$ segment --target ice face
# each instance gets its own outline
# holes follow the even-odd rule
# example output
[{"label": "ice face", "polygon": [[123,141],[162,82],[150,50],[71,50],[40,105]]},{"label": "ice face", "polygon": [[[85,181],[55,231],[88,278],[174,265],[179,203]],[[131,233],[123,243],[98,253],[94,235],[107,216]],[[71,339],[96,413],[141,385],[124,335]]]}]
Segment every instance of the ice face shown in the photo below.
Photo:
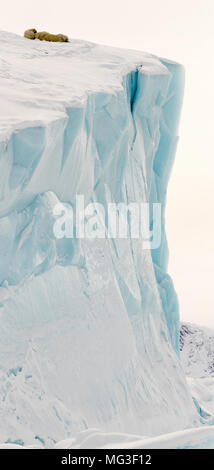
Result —
[{"label": "ice face", "polygon": [[[1,320],[0,325],[1,408],[0,441],[31,443],[35,440],[47,445],[90,427],[98,427],[105,432],[117,431],[152,435],[178,429],[198,420],[178,356],[179,325],[177,299],[171,279],[166,271],[168,254],[164,225],[164,211],[167,183],[177,144],[177,127],[183,92],[183,68],[177,64],[140,52],[120,50],[74,40],[67,44],[44,44],[1,32],[3,75],[1,79],[2,105],[0,112],[1,145],[0,150],[0,252],[1,256],[0,279]],[[143,250],[141,239],[99,239],[55,238],[53,230],[55,205],[62,201],[74,206],[76,194],[83,194],[86,202],[99,202],[106,208],[108,203],[157,202],[162,203],[162,244],[157,250]]]}]

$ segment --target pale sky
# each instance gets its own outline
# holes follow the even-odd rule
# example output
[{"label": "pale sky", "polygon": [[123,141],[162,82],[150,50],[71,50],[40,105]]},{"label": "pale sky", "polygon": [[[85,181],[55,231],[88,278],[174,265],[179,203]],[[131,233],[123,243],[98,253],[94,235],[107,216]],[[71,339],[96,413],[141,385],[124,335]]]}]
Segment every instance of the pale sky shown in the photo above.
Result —
[{"label": "pale sky", "polygon": [[46,30],[57,33],[62,32],[70,36],[110,45],[147,51],[182,63],[186,70],[186,82],[184,102],[179,132],[180,138],[174,166],[169,185],[166,219],[167,232],[170,252],[169,272],[172,276],[179,298],[181,319],[214,327],[214,285],[214,220],[213,213],[214,193],[214,156],[213,145],[214,113],[214,0],[51,0],[6,0],[1,6],[0,29],[22,34],[25,29],[34,27],[39,30]]}]

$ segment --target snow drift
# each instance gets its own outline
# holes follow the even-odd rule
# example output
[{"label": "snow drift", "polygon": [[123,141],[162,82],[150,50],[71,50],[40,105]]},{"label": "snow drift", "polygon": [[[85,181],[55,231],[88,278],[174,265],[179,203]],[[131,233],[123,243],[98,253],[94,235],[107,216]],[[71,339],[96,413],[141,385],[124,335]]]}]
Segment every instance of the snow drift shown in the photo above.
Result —
[{"label": "snow drift", "polygon": [[[179,327],[177,297],[167,270],[167,245],[164,227],[164,210],[167,183],[177,143],[177,128],[183,92],[183,70],[180,65],[140,52],[121,50],[76,40],[66,44],[45,44],[2,32],[0,36],[2,51],[1,57],[0,158],[0,302],[0,380],[1,386],[0,441],[26,445],[37,443],[48,446],[86,429],[96,427],[105,432],[117,432],[153,435],[178,430],[198,422],[197,413],[189,392],[178,356],[179,342]],[[99,201],[105,206],[110,202],[126,202],[145,201],[162,203],[162,244],[157,250],[142,250],[141,240],[125,239],[55,239],[53,232],[53,208],[59,200],[73,205],[76,194],[83,194],[86,202]]]}]

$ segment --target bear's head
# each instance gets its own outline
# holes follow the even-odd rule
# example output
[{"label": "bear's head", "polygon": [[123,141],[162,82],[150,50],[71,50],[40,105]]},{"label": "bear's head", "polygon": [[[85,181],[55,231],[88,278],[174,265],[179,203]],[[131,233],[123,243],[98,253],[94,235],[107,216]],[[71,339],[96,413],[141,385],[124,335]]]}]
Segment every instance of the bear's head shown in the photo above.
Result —
[{"label": "bear's head", "polygon": [[29,29],[24,32],[24,37],[28,38],[29,39],[35,39],[35,34],[36,36],[37,30],[34,28],[30,29]]}]

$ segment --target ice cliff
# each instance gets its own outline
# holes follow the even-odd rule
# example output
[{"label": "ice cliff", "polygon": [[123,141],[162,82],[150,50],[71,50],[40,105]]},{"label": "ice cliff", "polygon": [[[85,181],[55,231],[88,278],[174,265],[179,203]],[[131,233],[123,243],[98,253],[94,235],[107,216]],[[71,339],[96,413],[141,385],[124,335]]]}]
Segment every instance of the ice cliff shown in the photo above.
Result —
[{"label": "ice cliff", "polygon": [[197,413],[188,390],[178,355],[179,331],[177,298],[167,270],[167,245],[164,227],[164,210],[162,210],[162,242],[159,250],[142,250],[141,239],[56,239],[53,232],[54,208],[59,201],[74,204],[76,194],[83,194],[86,202],[97,201],[106,206],[108,202],[126,202],[145,201],[165,203],[167,183],[177,144],[177,128],[183,92],[183,70],[181,66],[146,53],[101,46],[73,39],[69,44],[52,44],[29,40],[1,31],[0,100],[0,387],[0,441],[28,444],[37,442],[47,446],[87,428],[98,428],[105,432],[122,432],[153,435],[180,429],[197,422]]}]

